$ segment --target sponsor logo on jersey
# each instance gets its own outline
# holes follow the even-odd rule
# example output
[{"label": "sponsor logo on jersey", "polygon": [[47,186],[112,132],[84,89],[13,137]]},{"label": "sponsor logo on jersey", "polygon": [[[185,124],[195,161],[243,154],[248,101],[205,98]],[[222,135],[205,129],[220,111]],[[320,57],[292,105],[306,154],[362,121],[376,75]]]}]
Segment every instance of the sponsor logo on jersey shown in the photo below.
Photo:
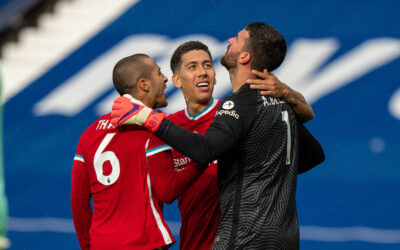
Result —
[{"label": "sponsor logo on jersey", "polygon": [[183,170],[184,168],[185,170],[186,165],[190,163],[192,160],[188,157],[178,157],[180,158],[175,158],[173,159],[174,167],[175,171],[178,172]]},{"label": "sponsor logo on jersey", "polygon": [[223,103],[222,108],[226,110],[229,110],[233,108],[234,106],[234,102],[232,101],[227,101]]},{"label": "sponsor logo on jersey", "polygon": [[239,119],[240,115],[239,117],[239,113],[238,115],[235,110],[227,111],[229,110],[220,110],[216,112],[216,116],[218,115],[222,116],[223,115],[228,115],[234,117],[235,119]]}]

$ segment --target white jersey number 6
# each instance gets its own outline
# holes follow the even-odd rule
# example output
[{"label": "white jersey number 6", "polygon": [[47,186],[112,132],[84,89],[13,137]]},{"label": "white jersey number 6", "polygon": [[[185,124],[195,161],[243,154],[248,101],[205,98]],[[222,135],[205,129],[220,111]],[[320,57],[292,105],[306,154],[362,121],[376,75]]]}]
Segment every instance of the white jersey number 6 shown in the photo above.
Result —
[{"label": "white jersey number 6", "polygon": [[[114,152],[110,151],[102,152],[111,140],[115,134],[116,133],[108,133],[104,138],[97,150],[94,157],[94,162],[93,162],[97,178],[97,179],[101,184],[106,185],[111,185],[116,182],[120,174],[120,166],[119,161]],[[103,166],[106,161],[110,161],[110,162],[112,169],[110,175],[105,176],[103,173]]]}]

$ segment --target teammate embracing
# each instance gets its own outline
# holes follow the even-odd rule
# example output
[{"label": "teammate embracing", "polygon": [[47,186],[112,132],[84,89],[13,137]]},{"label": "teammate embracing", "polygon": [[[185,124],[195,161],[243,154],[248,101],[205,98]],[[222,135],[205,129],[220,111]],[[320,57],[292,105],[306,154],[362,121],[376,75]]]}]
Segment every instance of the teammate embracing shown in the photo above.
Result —
[{"label": "teammate embracing", "polygon": [[[179,46],[172,55],[170,65],[173,73],[172,80],[175,86],[181,89],[186,103],[186,108],[168,116],[167,119],[182,127],[203,135],[211,124],[221,102],[212,96],[215,83],[215,72],[211,54],[207,46],[198,41],[188,41]],[[196,181],[177,199],[181,216],[180,249],[186,250],[193,249],[210,249],[213,243],[221,213],[219,205],[220,194],[217,182],[217,162],[212,162]],[[264,90],[262,94],[279,98],[284,97],[293,108],[303,122],[313,119],[313,109],[308,105],[303,96],[278,80],[274,75],[267,72],[255,71],[259,79],[250,79],[246,82],[256,84],[253,88]],[[176,171],[181,171],[193,161],[188,157],[173,149],[174,166]],[[302,173],[308,169],[302,169]]]}]

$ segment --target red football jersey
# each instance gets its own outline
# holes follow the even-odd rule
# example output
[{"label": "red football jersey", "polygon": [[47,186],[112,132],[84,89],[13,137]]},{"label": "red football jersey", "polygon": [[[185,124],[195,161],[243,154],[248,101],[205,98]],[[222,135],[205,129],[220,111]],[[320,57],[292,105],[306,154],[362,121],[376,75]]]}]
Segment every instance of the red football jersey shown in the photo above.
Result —
[{"label": "red football jersey", "polygon": [[[180,249],[211,249],[217,229],[220,216],[220,210],[219,203],[220,195],[217,183],[217,164],[211,162],[209,166],[200,176],[178,199],[178,205],[181,215]],[[198,114],[194,116],[189,114],[187,109],[182,110],[168,116],[169,120],[182,127],[200,134],[204,134],[207,129],[212,122],[219,105],[221,102],[213,98],[212,102],[208,107]],[[175,171],[183,171],[190,165],[191,159],[181,154],[177,151],[173,149],[173,156]]]},{"label": "red football jersey", "polygon": [[[74,162],[72,173],[72,181],[71,200],[74,223],[81,248],[94,249],[152,249],[172,244],[175,240],[163,218],[159,200],[152,183],[149,172],[149,165],[154,155],[164,155],[164,159],[159,159],[155,162],[171,162],[170,169],[173,173],[171,154],[171,148],[145,129],[138,126],[124,126],[117,128],[113,127],[110,122],[110,114],[101,117],[84,132],[80,139]],[[93,201],[93,212],[90,203],[91,197]],[[166,172],[169,168],[163,168]]]}]

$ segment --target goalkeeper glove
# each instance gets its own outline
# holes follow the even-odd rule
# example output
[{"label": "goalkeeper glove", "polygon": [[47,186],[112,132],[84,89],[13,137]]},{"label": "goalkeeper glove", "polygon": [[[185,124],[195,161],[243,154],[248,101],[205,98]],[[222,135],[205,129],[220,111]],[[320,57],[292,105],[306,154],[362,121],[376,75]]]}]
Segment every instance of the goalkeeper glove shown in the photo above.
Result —
[{"label": "goalkeeper glove", "polygon": [[159,110],[154,110],[145,106],[143,103],[129,95],[125,94],[124,96],[119,97],[115,99],[112,108],[111,117],[111,121],[112,125],[117,126],[124,124],[134,124],[144,126],[152,132],[158,131],[157,130],[165,116],[165,114]]}]

